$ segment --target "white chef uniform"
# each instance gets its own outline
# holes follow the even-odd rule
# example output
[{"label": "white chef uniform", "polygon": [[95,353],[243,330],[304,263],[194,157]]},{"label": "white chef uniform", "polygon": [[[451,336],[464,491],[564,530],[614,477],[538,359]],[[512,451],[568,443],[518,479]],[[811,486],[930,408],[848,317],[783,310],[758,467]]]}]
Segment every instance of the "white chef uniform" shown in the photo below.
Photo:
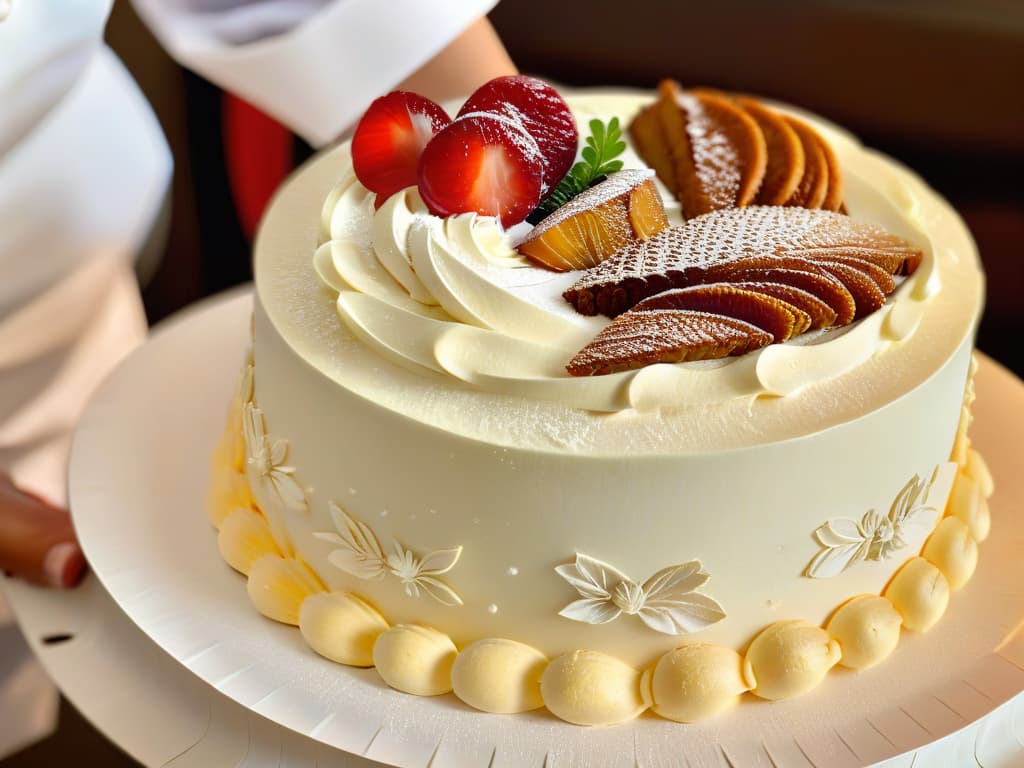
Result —
[{"label": "white chef uniform", "polygon": [[[0,0],[0,261],[0,463],[23,485],[58,503],[65,503],[64,476],[68,435],[89,394],[115,363],[143,339],[146,326],[131,265],[146,243],[165,202],[171,170],[170,155],[156,120],[133,81],[102,41],[102,31],[113,0]],[[496,3],[492,0],[135,0],[136,8],[167,49],[186,66],[264,109],[316,146],[329,142],[351,124],[372,100],[411,74]],[[53,725],[57,698],[8,621],[0,593],[0,757],[45,734]]]}]

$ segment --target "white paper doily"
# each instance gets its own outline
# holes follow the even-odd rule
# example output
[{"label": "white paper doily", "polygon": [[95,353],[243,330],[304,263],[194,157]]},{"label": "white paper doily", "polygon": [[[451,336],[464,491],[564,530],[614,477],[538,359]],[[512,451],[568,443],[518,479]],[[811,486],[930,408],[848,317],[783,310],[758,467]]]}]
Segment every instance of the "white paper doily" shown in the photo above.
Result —
[{"label": "white paper doily", "polygon": [[[647,716],[620,727],[589,729],[568,725],[543,712],[508,717],[475,712],[450,695],[427,700],[388,690],[373,671],[336,666],[308,650],[297,631],[262,618],[249,604],[242,579],[221,562],[203,507],[210,450],[221,430],[248,336],[249,298],[237,298],[211,303],[163,327],[104,384],[81,422],[72,451],[70,491],[75,522],[92,567],[115,602],[140,629],[175,659],[230,699],[271,721],[332,747],[392,765],[474,766],[669,765],[714,766],[862,766],[907,753],[967,728],[1024,691],[1024,561],[1024,520],[1013,511],[1024,494],[1024,481],[1013,442],[1024,430],[1024,388],[1012,375],[985,359],[978,377],[973,434],[1000,484],[992,501],[993,535],[982,545],[980,566],[965,593],[955,594],[944,620],[926,636],[906,634],[893,657],[878,668],[860,673],[836,671],[813,693],[788,702],[745,701],[731,713],[690,727]],[[1024,761],[1022,710],[1017,700],[1003,710],[1007,725],[989,741],[1012,760]],[[978,753],[979,739],[950,739],[944,755]],[[1014,765],[1010,763],[953,760],[951,764]]]}]

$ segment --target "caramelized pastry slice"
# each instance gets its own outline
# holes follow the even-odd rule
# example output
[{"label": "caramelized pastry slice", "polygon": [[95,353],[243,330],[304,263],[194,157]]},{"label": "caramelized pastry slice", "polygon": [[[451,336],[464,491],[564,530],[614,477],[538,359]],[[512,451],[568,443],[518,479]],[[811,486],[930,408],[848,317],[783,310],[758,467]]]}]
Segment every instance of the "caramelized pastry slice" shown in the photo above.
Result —
[{"label": "caramelized pastry slice", "polygon": [[818,133],[818,140],[824,156],[828,174],[828,182],[825,197],[821,204],[822,209],[830,211],[845,212],[843,201],[845,190],[842,169],[838,159],[829,142]]},{"label": "caramelized pastry slice", "polygon": [[806,257],[812,260],[829,260],[852,264],[851,260],[865,261],[884,269],[889,275],[913,273],[920,261],[920,252],[912,247],[904,249],[901,244],[893,243],[892,247],[886,250],[851,247],[814,248],[806,251]]},{"label": "caramelized pastry slice", "polygon": [[781,283],[764,281],[746,281],[733,283],[736,287],[776,298],[804,312],[809,317],[809,325],[805,328],[801,328],[800,333],[808,330],[829,327],[835,324],[837,314],[826,302],[809,292],[805,290]]},{"label": "caramelized pastry slice", "polygon": [[750,323],[770,334],[775,341],[785,341],[810,327],[810,317],[803,311],[784,301],[764,293],[754,292],[730,283],[713,283],[668,291],[651,297],[636,305],[634,311],[655,310],[689,310],[730,317]]},{"label": "caramelized pastry slice", "polygon": [[728,99],[705,92],[697,93],[685,91],[674,81],[663,81],[659,86],[658,106],[663,130],[674,166],[678,197],[685,217],[690,218],[719,209],[749,205],[753,202],[764,177],[766,162],[765,139],[756,122]]},{"label": "caramelized pastry slice", "polygon": [[615,252],[638,240],[645,240],[669,225],[660,197],[648,170],[626,170],[611,174],[608,178],[577,196],[542,220],[517,247],[519,252],[555,271],[582,269],[594,266]]},{"label": "caramelized pastry slice", "polygon": [[658,177],[674,196],[678,196],[678,187],[674,169],[674,165],[660,117],[658,104],[654,103],[640,111],[630,124],[628,130],[636,151],[656,173]]},{"label": "caramelized pastry slice", "polygon": [[658,363],[680,362],[745,354],[773,342],[771,335],[750,323],[730,317],[688,310],[653,309],[649,310],[633,310],[620,316],[602,330],[594,340],[575,355],[565,369],[573,376],[601,375]]},{"label": "caramelized pastry slice", "polygon": [[763,181],[754,203],[766,205],[782,205],[793,196],[804,174],[805,163],[803,146],[793,127],[778,113],[755,99],[747,97],[738,97],[735,102],[754,119],[764,135],[766,144],[766,168]]},{"label": "caramelized pastry slice", "polygon": [[816,131],[803,121],[784,114],[784,119],[795,131],[801,143],[805,159],[804,173],[795,191],[789,199],[783,205],[812,209],[821,208],[826,200],[829,189],[829,163],[821,140]]},{"label": "caramelized pastry slice", "polygon": [[844,256],[839,256],[822,260],[842,264],[862,272],[871,279],[883,294],[887,296],[894,292],[896,285],[893,275],[882,267],[863,259]]},{"label": "caramelized pastry slice", "polygon": [[853,321],[856,310],[856,305],[853,296],[844,284],[829,274],[786,268],[788,269],[754,269],[737,271],[731,274],[728,279],[740,282],[754,281],[782,284],[805,291],[823,301],[834,314],[834,320],[827,325],[846,325]]},{"label": "caramelized pastry slice", "polygon": [[850,292],[854,299],[856,307],[854,319],[859,319],[879,309],[885,302],[886,296],[867,274],[843,263],[831,261],[820,261],[817,265],[841,282]]},{"label": "caramelized pastry slice", "polygon": [[801,256],[779,255],[760,255],[740,258],[709,267],[708,274],[711,279],[725,278],[741,272],[752,270],[777,269],[786,269],[823,274],[822,269],[815,264],[814,260]]}]

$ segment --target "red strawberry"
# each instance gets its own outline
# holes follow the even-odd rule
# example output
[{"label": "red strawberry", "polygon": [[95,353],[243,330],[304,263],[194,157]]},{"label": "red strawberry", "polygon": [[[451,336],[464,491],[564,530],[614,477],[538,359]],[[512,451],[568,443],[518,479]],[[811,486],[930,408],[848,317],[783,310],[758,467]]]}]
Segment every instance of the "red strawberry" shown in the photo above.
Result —
[{"label": "red strawberry", "polygon": [[450,123],[451,119],[439,105],[427,98],[410,92],[395,91],[375,100],[366,111],[356,128],[352,141],[352,159],[356,176],[365,187],[377,193],[377,207],[397,191],[416,184],[419,158],[424,148],[433,135]]},{"label": "red strawberry", "polygon": [[506,227],[519,223],[540,202],[543,161],[535,141],[516,121],[497,115],[479,113],[458,119],[436,134],[424,150],[419,165],[419,192],[431,212],[441,216],[465,212],[475,212],[499,217],[502,225]]},{"label": "red strawberry", "polygon": [[471,95],[458,113],[458,117],[477,112],[488,112],[502,114],[519,121],[535,140],[544,159],[544,175],[542,183],[542,196],[557,184],[571,167],[576,157],[578,134],[576,122],[568,106],[555,89],[538,79],[523,75],[497,77],[484,84]]}]

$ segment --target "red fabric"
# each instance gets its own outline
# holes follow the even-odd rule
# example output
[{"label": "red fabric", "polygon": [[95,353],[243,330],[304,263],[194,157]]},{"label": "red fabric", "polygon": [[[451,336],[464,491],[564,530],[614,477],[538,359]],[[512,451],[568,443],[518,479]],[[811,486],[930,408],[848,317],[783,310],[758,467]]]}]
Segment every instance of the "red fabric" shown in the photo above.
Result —
[{"label": "red fabric", "polygon": [[225,92],[222,105],[226,164],[232,195],[242,229],[248,238],[252,239],[265,208],[274,192],[291,170],[293,162],[291,133],[285,127],[247,102]]}]

